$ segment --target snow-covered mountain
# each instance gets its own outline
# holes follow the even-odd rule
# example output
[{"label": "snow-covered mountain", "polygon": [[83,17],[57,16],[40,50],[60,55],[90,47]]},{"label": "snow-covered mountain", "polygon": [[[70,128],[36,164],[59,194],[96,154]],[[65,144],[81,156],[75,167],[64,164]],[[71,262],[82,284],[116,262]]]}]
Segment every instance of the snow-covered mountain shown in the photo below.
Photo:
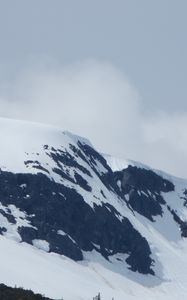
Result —
[{"label": "snow-covered mountain", "polygon": [[88,140],[49,126],[6,119],[0,119],[0,247],[0,282],[13,286],[21,286],[57,299],[63,298],[66,300],[91,299],[100,292],[103,300],[113,299],[117,300],[130,299],[167,299],[184,298],[186,294],[187,264],[187,180],[177,178],[135,162],[123,160],[99,153]]}]

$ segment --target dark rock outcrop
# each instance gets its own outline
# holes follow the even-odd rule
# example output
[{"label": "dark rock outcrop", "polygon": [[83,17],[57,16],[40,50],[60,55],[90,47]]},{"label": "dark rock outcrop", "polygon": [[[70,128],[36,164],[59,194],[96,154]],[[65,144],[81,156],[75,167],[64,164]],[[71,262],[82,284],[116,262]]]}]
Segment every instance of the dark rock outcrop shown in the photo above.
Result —
[{"label": "dark rock outcrop", "polygon": [[128,205],[135,211],[152,221],[154,221],[154,216],[161,215],[161,217],[163,212],[162,209],[162,205],[165,205],[165,201],[160,192],[168,193],[166,192],[174,191],[174,185],[169,181],[163,178],[152,171],[132,166],[129,166],[128,168],[122,171],[118,172],[114,174],[116,182],[119,180],[121,183],[121,190],[124,195],[128,197]]},{"label": "dark rock outcrop", "polygon": [[[35,175],[31,174],[15,174],[8,172],[1,172],[0,177],[0,198],[3,205],[6,206],[13,204],[18,207],[27,214],[27,218],[33,227],[19,227],[18,231],[23,241],[30,243],[35,239],[48,241],[49,245],[49,250],[61,254],[65,255],[75,260],[82,260],[83,256],[82,251],[90,251],[95,249],[108,259],[112,255],[118,253],[125,253],[129,255],[127,262],[133,271],[138,271],[142,273],[153,273],[151,268],[152,262],[150,256],[151,252],[147,241],[133,227],[127,218],[122,218],[112,205],[103,204],[100,206],[94,205],[93,209],[84,201],[83,197],[74,190],[50,180],[47,176],[40,174]],[[24,183],[25,189],[20,188]],[[60,231],[65,233],[61,236]],[[10,199],[9,195],[14,195]]]}]

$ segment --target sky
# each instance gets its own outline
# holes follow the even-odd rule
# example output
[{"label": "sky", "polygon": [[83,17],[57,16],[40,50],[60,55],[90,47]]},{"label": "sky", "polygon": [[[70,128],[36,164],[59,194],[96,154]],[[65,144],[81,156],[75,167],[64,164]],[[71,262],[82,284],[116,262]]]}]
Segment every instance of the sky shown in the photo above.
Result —
[{"label": "sky", "polygon": [[187,20],[186,16],[187,6],[186,0],[66,0],[0,0],[0,116],[34,121],[52,124],[86,137],[90,139],[92,143],[99,151],[122,157],[140,161],[155,168],[164,170],[178,176],[187,177],[187,86],[186,82],[187,74],[187,41],[186,36]]}]

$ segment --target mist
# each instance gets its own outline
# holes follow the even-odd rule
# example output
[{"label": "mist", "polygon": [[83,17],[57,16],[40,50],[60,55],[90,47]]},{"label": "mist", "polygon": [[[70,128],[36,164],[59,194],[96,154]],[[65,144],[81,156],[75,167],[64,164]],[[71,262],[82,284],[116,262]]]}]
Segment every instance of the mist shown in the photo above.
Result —
[{"label": "mist", "polygon": [[88,138],[91,142],[99,151],[117,156],[136,160],[149,165],[157,169],[163,170],[179,176],[187,177],[187,135],[185,131],[187,123],[187,113],[176,113],[168,114],[162,111],[148,110],[140,94],[136,88],[125,73],[121,71],[111,64],[106,62],[94,60],[84,60],[84,61],[61,67],[54,65],[49,67],[44,65],[34,65],[21,71],[19,75],[12,81],[1,84],[0,89],[0,97],[1,117],[5,117],[32,121],[54,125],[82,136]]}]

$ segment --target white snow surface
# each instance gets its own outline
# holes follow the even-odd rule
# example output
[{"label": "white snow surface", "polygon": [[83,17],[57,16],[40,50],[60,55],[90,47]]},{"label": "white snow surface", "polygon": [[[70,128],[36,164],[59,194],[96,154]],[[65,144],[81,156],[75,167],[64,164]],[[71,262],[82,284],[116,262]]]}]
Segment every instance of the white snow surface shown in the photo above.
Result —
[{"label": "white snow surface", "polygon": [[[93,202],[98,203],[110,201],[120,214],[119,219],[124,216],[128,218],[133,225],[148,241],[152,252],[152,257],[156,262],[154,269],[156,276],[144,275],[130,271],[125,261],[127,255],[117,254],[107,261],[99,255],[96,251],[84,253],[84,261],[76,262],[64,256],[52,253],[47,253],[48,249],[47,241],[33,240],[35,247],[21,242],[16,230],[20,223],[24,226],[31,226],[27,220],[26,214],[13,206],[5,207],[1,205],[1,209],[5,211],[9,209],[16,220],[16,224],[10,224],[6,217],[0,217],[0,221],[8,231],[6,236],[0,236],[0,282],[13,286],[20,286],[48,296],[54,299],[75,300],[90,300],[100,292],[103,300],[109,300],[113,298],[117,300],[174,300],[185,299],[187,292],[187,239],[181,238],[180,232],[168,210],[164,209],[164,217],[155,217],[155,223],[136,213],[131,212],[123,201],[113,193],[108,191],[90,167],[91,178],[87,175],[81,174],[92,187],[92,194],[75,185],[65,181],[61,182],[59,177],[52,172],[54,162],[43,149],[45,144],[71,153],[70,144],[77,146],[77,140],[87,144],[87,140],[53,127],[6,119],[0,119],[0,136],[1,144],[0,169],[13,172],[34,173],[39,171],[31,166],[26,166],[23,161],[30,160],[38,160],[44,168],[48,169],[48,176],[57,181],[75,188],[84,198],[87,203],[92,206]],[[183,192],[187,185],[187,180],[176,178],[162,172],[156,171],[165,178],[173,182],[175,186],[175,191],[163,195],[164,199],[178,214],[183,220],[187,220],[187,209],[184,205]],[[103,155],[113,170],[122,170],[130,164],[149,169],[149,167],[134,162]],[[100,174],[106,171],[98,162],[97,167]],[[79,163],[88,169],[88,164],[78,158]],[[107,199],[101,195],[101,188]],[[59,234],[66,235],[66,233],[59,230]]]},{"label": "white snow surface", "polygon": [[47,241],[38,239],[34,239],[33,241],[32,239],[32,244],[37,248],[46,252],[49,252],[49,243]]},{"label": "white snow surface", "polygon": [[146,169],[150,169],[150,167],[146,165],[139,162],[128,159],[121,158],[117,157],[107,154],[102,154],[103,156],[106,160],[108,164],[113,171],[120,171],[126,169],[129,165],[133,166],[137,166],[137,167]]},{"label": "white snow surface", "polygon": [[69,133],[58,128],[42,124],[35,123],[17,120],[8,119],[4,118],[0,118],[0,133],[1,143],[0,168],[7,171],[29,173],[27,172],[37,173],[38,171],[30,166],[28,167],[25,166],[24,161],[28,160],[39,160],[39,162],[47,168],[47,164],[51,162],[48,156],[44,153],[43,149],[44,145],[49,145],[55,148],[62,148],[64,149],[69,148],[69,143],[73,144],[77,144],[78,139],[83,143],[87,142],[91,145],[88,140]]}]

